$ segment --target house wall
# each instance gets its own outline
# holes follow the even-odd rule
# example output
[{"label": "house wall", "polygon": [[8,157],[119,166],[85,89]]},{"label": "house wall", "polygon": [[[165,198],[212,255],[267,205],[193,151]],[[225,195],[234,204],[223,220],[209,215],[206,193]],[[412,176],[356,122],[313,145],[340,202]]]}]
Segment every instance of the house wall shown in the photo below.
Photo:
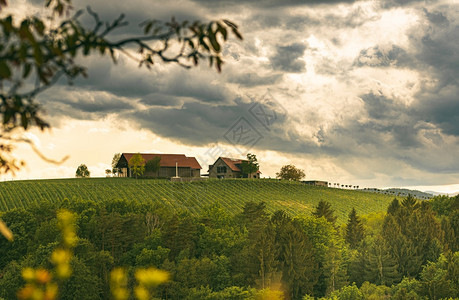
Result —
[{"label": "house wall", "polygon": [[[236,172],[230,169],[223,160],[219,158],[212,166],[209,170],[209,178],[239,178],[240,176],[240,172]],[[217,173],[218,167],[222,167],[225,166],[226,168],[226,173]]]},{"label": "house wall", "polygon": [[119,160],[116,166],[116,167],[122,172],[118,173],[118,177],[129,177],[128,170],[128,163],[124,156],[122,155]]},{"label": "house wall", "polygon": [[200,170],[201,169],[192,169],[192,177],[199,178],[201,177]]},{"label": "house wall", "polygon": [[[178,167],[178,176],[181,177],[199,177],[200,175],[200,170],[197,170],[197,172],[193,171],[194,170],[189,167]],[[174,167],[161,167],[159,171],[159,177],[168,177],[166,178],[175,177],[176,175],[176,168]],[[197,176],[193,176],[197,174],[199,174]]]},{"label": "house wall", "polygon": [[260,177],[260,173],[251,173],[249,176],[249,178],[255,179],[259,179]]},{"label": "house wall", "polygon": [[125,168],[120,168],[121,172],[118,173],[118,177],[129,177],[128,174],[128,169],[127,167]]},{"label": "house wall", "polygon": [[[176,166],[172,167],[160,167],[159,171],[155,172],[149,172],[145,171],[143,176],[148,177],[157,177],[170,178],[176,176]],[[178,167],[178,173],[179,177],[200,177],[200,169],[193,169],[189,167]],[[117,167],[123,172],[118,175],[120,177],[132,177],[132,175],[129,167],[126,158],[122,155],[117,165]]]},{"label": "house wall", "polygon": [[[143,175],[143,176],[148,177],[157,177],[168,178],[175,177],[176,175],[176,168],[174,167],[160,167],[160,170],[157,172],[149,172],[145,171]],[[192,169],[189,167],[179,167],[178,169],[178,173],[179,177],[200,177],[200,170],[198,169]],[[121,168],[122,172],[119,176],[120,177],[133,177],[130,175],[132,175],[129,169],[127,168]]]}]

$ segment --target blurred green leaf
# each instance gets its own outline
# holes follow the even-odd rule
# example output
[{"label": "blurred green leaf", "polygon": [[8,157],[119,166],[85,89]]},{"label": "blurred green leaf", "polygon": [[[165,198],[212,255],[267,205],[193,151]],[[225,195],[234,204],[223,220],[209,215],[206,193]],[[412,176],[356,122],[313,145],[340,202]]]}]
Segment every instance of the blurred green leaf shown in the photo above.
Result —
[{"label": "blurred green leaf", "polygon": [[24,66],[23,74],[22,76],[23,78],[27,78],[30,73],[31,69],[31,64],[27,63]]},{"label": "blurred green leaf", "polygon": [[0,232],[4,237],[10,241],[14,240],[13,239],[13,235],[11,231],[1,219],[0,220]]},{"label": "blurred green leaf", "polygon": [[8,79],[11,78],[11,73],[10,69],[6,63],[7,62],[3,61],[4,60],[0,61],[0,78],[4,79]]},{"label": "blurred green leaf", "polygon": [[[216,33],[212,31],[212,28],[210,28],[208,32],[208,37],[211,44],[213,48],[216,52],[220,52],[220,46],[216,38],[215,34]],[[210,25],[209,27],[211,27]]]}]

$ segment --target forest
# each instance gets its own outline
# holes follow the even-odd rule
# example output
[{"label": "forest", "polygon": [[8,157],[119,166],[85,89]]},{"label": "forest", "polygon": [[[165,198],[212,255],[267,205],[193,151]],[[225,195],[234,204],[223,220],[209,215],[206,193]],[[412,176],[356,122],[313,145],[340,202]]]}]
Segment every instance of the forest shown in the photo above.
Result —
[{"label": "forest", "polygon": [[[321,299],[450,299],[459,297],[459,197],[438,196],[428,201],[420,201],[410,196],[403,199],[394,199],[385,212],[360,215],[350,206],[347,222],[339,225],[330,202],[319,201],[312,214],[293,216],[282,210],[268,213],[265,202],[248,201],[238,215],[229,214],[223,205],[216,203],[207,206],[197,215],[177,211],[157,203],[143,203],[125,200],[95,201],[68,199],[55,202],[44,202],[24,208],[15,208],[0,214],[2,218],[15,235],[14,241],[0,239],[0,299],[32,299],[31,285],[49,286],[50,278],[56,278],[55,296],[59,299]],[[156,285],[145,294],[139,292],[140,270],[151,268],[164,275],[164,283]],[[114,274],[121,269],[120,278],[126,277],[122,295],[114,291]],[[68,264],[56,263],[56,253],[66,247],[71,249]],[[72,229],[66,229],[58,215],[64,210],[72,221]]]}]

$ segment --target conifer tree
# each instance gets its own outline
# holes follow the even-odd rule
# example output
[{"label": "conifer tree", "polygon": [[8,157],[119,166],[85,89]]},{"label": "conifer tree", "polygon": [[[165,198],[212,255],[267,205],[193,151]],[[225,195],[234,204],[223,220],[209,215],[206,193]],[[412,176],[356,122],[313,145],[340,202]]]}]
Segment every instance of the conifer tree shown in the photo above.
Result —
[{"label": "conifer tree", "polygon": [[420,271],[422,263],[422,259],[417,252],[412,240],[406,235],[407,227],[407,216],[405,211],[401,210],[397,217],[390,214],[386,215],[382,230],[382,235],[388,246],[390,255],[394,258],[398,266],[399,273],[403,276],[416,276]]},{"label": "conifer tree", "polygon": [[365,268],[366,280],[373,283],[377,285],[382,285],[391,286],[392,284],[400,282],[401,278],[398,270],[398,266],[394,258],[390,255],[386,244],[384,240],[381,236],[377,236],[372,242],[368,250],[368,255]]},{"label": "conifer tree", "polygon": [[411,212],[419,208],[419,204],[418,204],[416,199],[410,194],[408,194],[408,196],[403,200],[401,204],[403,208],[407,209],[410,213]]},{"label": "conifer tree", "polygon": [[397,198],[394,198],[388,207],[387,212],[388,214],[395,215],[397,214],[400,208],[400,204]]},{"label": "conifer tree", "polygon": [[[444,233],[444,240],[445,248],[448,249],[454,253],[454,252],[459,251],[459,236],[457,236],[457,233],[459,233],[459,220],[459,212],[454,212],[451,216],[443,218],[441,221],[441,228]],[[455,219],[457,223],[455,225]]]},{"label": "conifer tree", "polygon": [[367,281],[367,273],[366,275],[368,264],[368,248],[365,244],[357,250],[350,251],[350,256],[348,264],[348,269],[349,282],[357,283],[357,286],[361,286],[363,282]]},{"label": "conifer tree", "polygon": [[346,228],[345,239],[352,249],[355,249],[363,239],[365,234],[363,225],[360,219],[357,215],[355,208],[352,208],[351,212],[349,214],[348,222]]},{"label": "conifer tree", "polygon": [[258,238],[253,245],[252,250],[255,260],[257,264],[257,278],[255,281],[261,289],[269,288],[276,278],[279,277],[278,270],[279,263],[277,260],[279,249],[275,243],[275,234],[272,225],[268,224],[262,231]]},{"label": "conifer tree", "polygon": [[329,222],[335,225],[335,224],[337,217],[333,215],[333,211],[334,212],[331,208],[331,204],[330,203],[326,201],[320,200],[317,206],[312,214],[316,217],[318,218],[323,217]]},{"label": "conifer tree", "polygon": [[261,202],[257,203],[250,201],[245,204],[243,208],[243,211],[239,217],[241,221],[242,224],[246,226],[246,228],[250,228],[255,225],[258,224],[264,224],[266,223],[268,219],[268,215],[266,211],[266,204],[265,202]]},{"label": "conifer tree", "polygon": [[301,229],[296,226],[292,222],[286,226],[282,235],[280,247],[282,252],[280,254],[282,266],[282,280],[287,288],[288,294],[290,299],[301,299],[302,296],[306,294],[312,294],[314,286],[318,279],[317,264],[314,259],[313,251],[312,247],[305,234]]},{"label": "conifer tree", "polygon": [[331,293],[345,286],[349,283],[348,281],[347,268],[345,260],[343,257],[343,247],[344,241],[341,240],[341,242],[336,239],[334,239],[328,249],[326,254],[324,267],[328,276],[327,285],[327,294]]},{"label": "conifer tree", "polygon": [[241,224],[245,225],[245,228],[248,232],[246,246],[244,247],[242,255],[245,256],[245,264],[243,267],[249,282],[257,285],[263,289],[269,287],[278,272],[278,248],[275,242],[276,235],[273,227],[269,222],[268,215],[266,211],[266,205],[263,201],[259,203],[249,202],[244,205],[243,211],[239,217]]}]

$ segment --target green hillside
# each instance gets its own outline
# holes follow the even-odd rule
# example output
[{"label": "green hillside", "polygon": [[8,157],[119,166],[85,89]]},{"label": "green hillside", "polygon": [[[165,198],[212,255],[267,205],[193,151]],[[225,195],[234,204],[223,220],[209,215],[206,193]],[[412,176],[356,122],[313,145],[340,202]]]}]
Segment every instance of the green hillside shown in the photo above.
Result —
[{"label": "green hillside", "polygon": [[359,214],[366,214],[374,212],[385,211],[393,196],[349,190],[311,186],[294,182],[282,182],[275,180],[258,180],[236,179],[212,180],[182,183],[148,179],[140,180],[125,178],[94,178],[92,179],[67,179],[0,182],[0,211],[5,211],[17,207],[26,207],[33,203],[37,204],[46,201],[55,201],[63,198],[102,201],[107,201],[120,199],[144,202],[154,201],[176,210],[188,211],[194,214],[199,213],[204,207],[217,202],[226,207],[231,214],[236,214],[242,211],[243,204],[248,201],[265,201],[270,212],[282,209],[293,215],[309,214],[321,199],[330,202],[340,223],[346,221],[349,212],[354,206]]}]

